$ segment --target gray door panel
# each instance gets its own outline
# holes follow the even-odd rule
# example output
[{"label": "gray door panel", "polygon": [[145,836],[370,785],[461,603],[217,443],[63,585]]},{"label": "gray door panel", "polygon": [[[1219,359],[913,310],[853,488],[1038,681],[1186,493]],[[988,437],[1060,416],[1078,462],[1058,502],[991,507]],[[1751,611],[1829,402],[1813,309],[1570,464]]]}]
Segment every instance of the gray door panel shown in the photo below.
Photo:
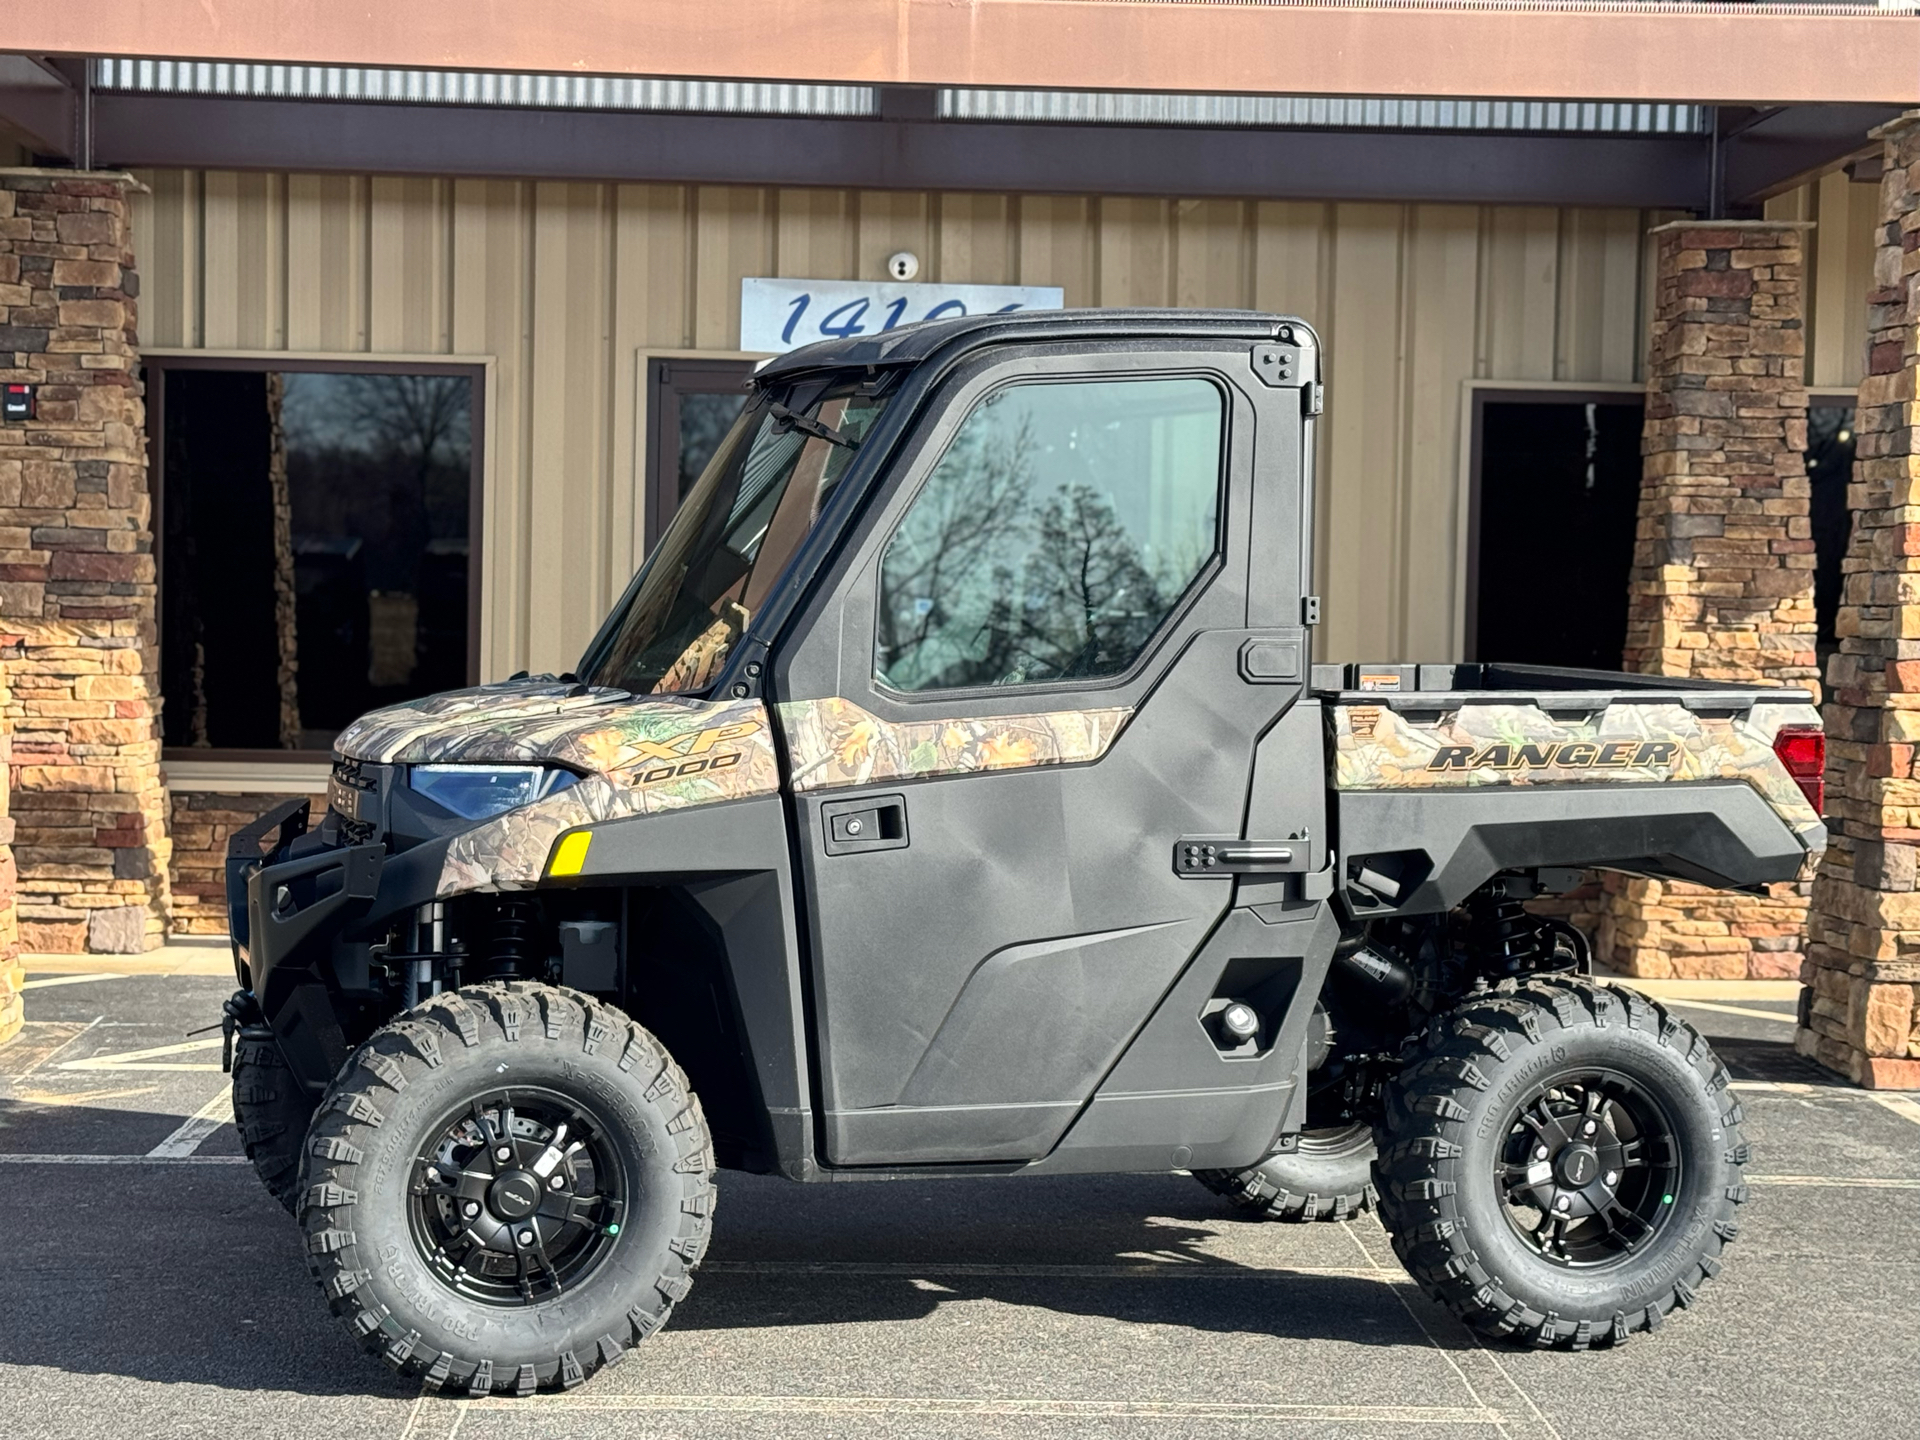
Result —
[{"label": "gray door panel", "polygon": [[1179,836],[1238,834],[1243,821],[1255,740],[1297,692],[1242,683],[1232,671],[1245,632],[1220,630],[1199,633],[1103,759],[1090,765],[959,775],[868,789],[904,796],[911,845],[868,853],[827,855],[820,806],[864,793],[850,787],[799,801],[816,954],[815,991],[831,1162],[857,1164],[1034,1158],[1052,1147],[1199,948],[1232,899],[1232,882],[1178,878],[1171,861]]},{"label": "gray door panel", "polygon": [[[775,698],[785,707],[857,705],[864,731],[840,731],[851,757],[907,754],[907,730],[950,720],[977,728],[1064,712],[1128,711],[1128,719],[1104,752],[1088,762],[926,774],[928,767],[843,760],[820,770],[820,736],[800,747],[793,714],[780,712],[795,784],[796,869],[802,878],[825,1160],[846,1166],[1034,1160],[1055,1147],[1200,951],[1234,899],[1232,880],[1180,878],[1172,861],[1180,837],[1242,834],[1257,740],[1298,699],[1301,684],[1243,679],[1239,655],[1248,638],[1248,573],[1259,567],[1263,589],[1300,594],[1295,554],[1251,556],[1247,539],[1258,419],[1263,471],[1295,488],[1265,498],[1270,510],[1297,506],[1298,423],[1267,423],[1278,393],[1244,389],[1245,348],[1221,353],[1059,355],[994,360],[956,374],[912,442],[914,459],[898,474],[775,662]],[[1218,553],[1131,669],[1106,681],[1005,683],[969,691],[898,694],[874,682],[880,558],[914,495],[971,405],[1007,379],[1112,377],[1210,373],[1227,399]],[[885,847],[848,846],[845,817],[864,799],[904,811]],[[1262,613],[1263,638],[1296,617]],[[830,854],[828,806],[841,818]]]}]

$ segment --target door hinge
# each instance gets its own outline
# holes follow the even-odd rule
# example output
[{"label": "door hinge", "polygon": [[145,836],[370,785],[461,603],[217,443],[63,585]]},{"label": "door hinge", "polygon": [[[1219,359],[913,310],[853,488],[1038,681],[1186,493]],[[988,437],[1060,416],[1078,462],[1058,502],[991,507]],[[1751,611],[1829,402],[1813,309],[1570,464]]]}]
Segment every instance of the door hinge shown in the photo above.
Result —
[{"label": "door hinge", "polygon": [[1321,613],[1321,604],[1320,597],[1313,595],[1303,597],[1302,612],[1302,624],[1308,626],[1316,626],[1320,623]]},{"label": "door hinge", "polygon": [[1311,416],[1321,414],[1324,407],[1324,387],[1322,382],[1314,381],[1307,388],[1307,414]]}]

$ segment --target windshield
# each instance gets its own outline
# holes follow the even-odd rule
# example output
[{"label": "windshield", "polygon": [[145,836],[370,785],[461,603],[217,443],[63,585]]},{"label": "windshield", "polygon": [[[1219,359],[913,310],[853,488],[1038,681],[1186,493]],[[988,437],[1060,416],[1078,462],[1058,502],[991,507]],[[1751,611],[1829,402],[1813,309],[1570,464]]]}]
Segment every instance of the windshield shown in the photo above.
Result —
[{"label": "windshield", "polygon": [[848,467],[857,441],[869,431],[884,407],[885,397],[859,394],[851,381],[815,392],[803,405],[798,395],[789,395],[790,413],[757,395],[721,443],[653,552],[644,562],[582,664],[580,675],[589,683],[640,693],[690,693],[709,687]]}]

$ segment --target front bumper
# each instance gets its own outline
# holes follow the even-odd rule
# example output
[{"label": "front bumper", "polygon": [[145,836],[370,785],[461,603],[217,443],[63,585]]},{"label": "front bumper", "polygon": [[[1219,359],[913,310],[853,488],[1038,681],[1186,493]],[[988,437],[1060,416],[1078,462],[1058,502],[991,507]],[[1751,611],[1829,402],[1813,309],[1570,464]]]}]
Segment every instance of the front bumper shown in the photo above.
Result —
[{"label": "front bumper", "polygon": [[304,854],[294,853],[297,841],[308,835],[309,801],[298,798],[270,811],[231,837],[226,862],[226,891],[229,927],[239,985],[264,996],[268,975],[315,941],[330,940],[343,924],[379,897],[387,853],[382,842],[308,846]]}]

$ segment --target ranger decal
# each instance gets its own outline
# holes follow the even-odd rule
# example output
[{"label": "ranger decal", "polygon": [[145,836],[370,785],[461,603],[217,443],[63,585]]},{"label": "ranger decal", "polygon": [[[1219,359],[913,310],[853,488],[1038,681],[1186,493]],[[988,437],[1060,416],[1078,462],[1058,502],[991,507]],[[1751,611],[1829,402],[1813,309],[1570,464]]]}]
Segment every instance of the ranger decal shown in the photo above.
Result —
[{"label": "ranger decal", "polygon": [[1775,734],[1784,725],[1820,725],[1818,710],[1804,703],[1758,704],[1745,716],[1701,716],[1680,705],[1637,702],[1625,698],[1596,715],[1558,718],[1531,704],[1468,704],[1433,718],[1413,719],[1380,705],[1333,705],[1328,714],[1335,744],[1335,789],[1353,791],[1571,783],[1649,783],[1724,779],[1743,781],[1758,791],[1797,834],[1817,840],[1821,821],[1771,748]]}]

